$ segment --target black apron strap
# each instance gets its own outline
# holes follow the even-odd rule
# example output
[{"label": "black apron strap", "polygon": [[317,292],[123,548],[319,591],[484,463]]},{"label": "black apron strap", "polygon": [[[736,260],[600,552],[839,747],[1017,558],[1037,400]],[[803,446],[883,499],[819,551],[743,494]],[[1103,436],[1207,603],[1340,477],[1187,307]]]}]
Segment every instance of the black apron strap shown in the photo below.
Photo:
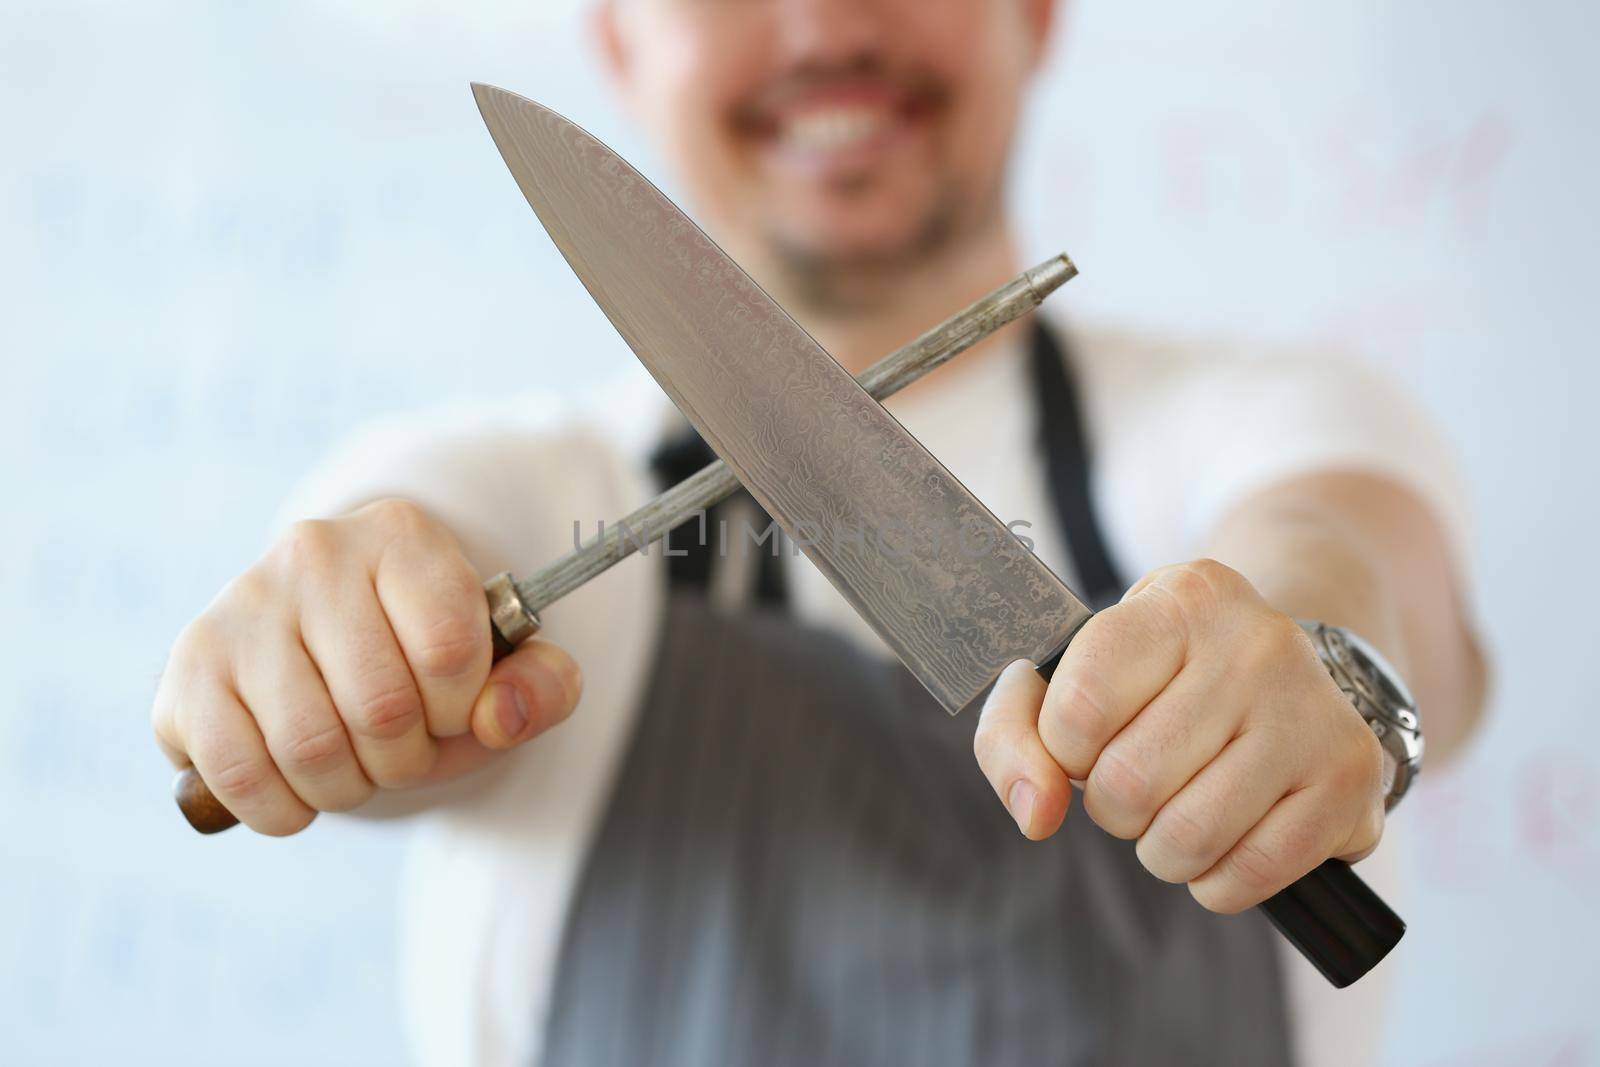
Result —
[{"label": "black apron strap", "polygon": [[[756,529],[765,529],[771,519],[746,491],[741,489],[731,497],[707,510],[703,524],[698,518],[687,520],[664,538],[670,586],[676,591],[705,591],[709,586],[718,548],[724,541],[718,534],[737,512]],[[693,427],[686,427],[683,432],[660,445],[650,456],[651,471],[662,491],[693,475],[718,458]],[[753,596],[758,605],[780,607],[788,605],[788,588],[780,554],[772,550],[753,551],[757,561]]]},{"label": "black apron strap", "polygon": [[1040,444],[1044,454],[1046,475],[1064,539],[1073,562],[1079,590],[1092,608],[1099,610],[1119,600],[1128,586],[1113,563],[1091,491],[1091,460],[1082,411],[1066,353],[1051,328],[1036,316],[1031,333],[1030,372],[1038,412]]}]

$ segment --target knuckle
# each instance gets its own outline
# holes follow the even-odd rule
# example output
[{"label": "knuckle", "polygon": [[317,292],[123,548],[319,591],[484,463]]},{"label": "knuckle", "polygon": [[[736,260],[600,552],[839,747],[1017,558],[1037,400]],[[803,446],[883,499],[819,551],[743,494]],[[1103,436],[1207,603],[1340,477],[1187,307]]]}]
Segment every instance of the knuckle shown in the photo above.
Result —
[{"label": "knuckle", "polygon": [[1151,807],[1152,785],[1147,776],[1131,761],[1114,749],[1106,749],[1096,761],[1088,776],[1084,795],[1085,809],[1096,822],[1115,836],[1127,838],[1137,836],[1146,828]]},{"label": "knuckle", "polygon": [[1296,870],[1309,870],[1323,858],[1320,827],[1310,822],[1302,821],[1280,829],[1270,844],[1270,849],[1261,843],[1247,840],[1239,843],[1220,861],[1217,879],[1205,879],[1217,905],[1201,900],[1211,910],[1229,912],[1238,911],[1266,899],[1281,888]]},{"label": "knuckle", "polygon": [[1224,603],[1238,595],[1244,580],[1238,573],[1213,559],[1197,559],[1173,566],[1166,571],[1155,587],[1165,594],[1168,610],[1178,625],[1192,628],[1213,617]]},{"label": "knuckle", "polygon": [[174,663],[187,663],[202,659],[215,652],[223,643],[222,628],[211,610],[207,610],[190,621],[180,632],[174,644],[172,659]]},{"label": "knuckle", "polygon": [[1328,821],[1320,815],[1316,819],[1296,819],[1280,829],[1270,854],[1260,847],[1256,850],[1266,870],[1271,871],[1275,862],[1279,875],[1287,867],[1300,866],[1307,870],[1329,856]]},{"label": "knuckle", "polygon": [[1102,686],[1087,679],[1078,671],[1058,676],[1049,687],[1040,721],[1040,731],[1048,750],[1072,777],[1083,780],[1087,778],[1101,748],[1114,732],[1116,724],[1111,711],[1109,699]]},{"label": "knuckle", "polygon": [[1229,884],[1225,878],[1208,876],[1200,879],[1191,881],[1188,886],[1191,896],[1205,909],[1214,913],[1226,915],[1238,913],[1250,905],[1245,901],[1235,886]]},{"label": "knuckle", "polygon": [[292,571],[320,571],[331,565],[339,552],[339,540],[335,524],[327,520],[306,519],[295,522],[285,531],[275,549],[277,557],[284,567]]},{"label": "knuckle", "polygon": [[159,690],[158,706],[186,703],[191,697],[196,680],[209,673],[215,673],[226,667],[227,641],[223,626],[208,611],[188,623],[175,640],[163,672]]},{"label": "knuckle", "polygon": [[397,684],[376,686],[356,700],[349,710],[348,720],[352,727],[364,736],[380,741],[398,739],[412,730],[422,721],[423,709],[420,696],[413,685],[409,681]]},{"label": "knuckle", "polygon": [[1286,663],[1304,661],[1315,666],[1320,674],[1324,670],[1316,659],[1310,639],[1293,617],[1280,611],[1270,610],[1263,614],[1257,625],[1260,643],[1276,658],[1280,658]]},{"label": "knuckle", "polygon": [[152,703],[149,716],[149,726],[158,739],[170,743],[176,743],[178,739],[177,732],[177,718],[171,700],[166,696],[164,684]]},{"label": "knuckle", "polygon": [[259,563],[242,572],[228,584],[218,602],[191,625],[200,624],[205,627],[205,632],[220,639],[222,626],[218,616],[219,612],[240,608],[248,619],[260,615],[277,597],[277,586],[263,564]]},{"label": "knuckle", "polygon": [[1206,590],[1214,594],[1232,593],[1238,591],[1244,581],[1243,577],[1232,568],[1212,558],[1200,558],[1181,565],[1180,570],[1187,573],[1203,584]]},{"label": "knuckle", "polygon": [[1311,640],[1294,617],[1284,612],[1269,608],[1264,614],[1263,628],[1269,633],[1271,641],[1284,650],[1290,650],[1304,653],[1314,660],[1315,651]]},{"label": "knuckle", "polygon": [[1381,842],[1386,825],[1386,818],[1381,801],[1366,806],[1357,819],[1354,830],[1343,851],[1369,852]]},{"label": "knuckle", "polygon": [[1211,614],[1211,592],[1202,579],[1182,567],[1174,567],[1168,575],[1149,588],[1149,602],[1155,610],[1154,618],[1170,632],[1185,634],[1198,629]]},{"label": "knuckle", "polygon": [[1369,727],[1359,719],[1347,728],[1347,740],[1338,759],[1333,761],[1328,773],[1330,783],[1338,795],[1368,800],[1377,793],[1381,785],[1383,770],[1383,751],[1381,743]]},{"label": "knuckle", "polygon": [[1215,568],[1221,566],[1209,560],[1196,560],[1177,566],[1168,575],[1164,584],[1179,604],[1191,612],[1201,611],[1210,607],[1217,598],[1220,591]]},{"label": "knuckle", "polygon": [[1184,882],[1204,872],[1221,849],[1217,825],[1213,820],[1201,818],[1186,805],[1170,805],[1160,812],[1148,830],[1140,839],[1138,850],[1141,860],[1152,873],[1170,882]]},{"label": "knuckle", "polygon": [[1241,631],[1237,657],[1242,668],[1248,673],[1260,676],[1269,676],[1282,680],[1287,669],[1301,662],[1303,653],[1308,651],[1308,639],[1291,617],[1276,611],[1265,611],[1255,615]]},{"label": "knuckle", "polygon": [[1278,871],[1278,862],[1256,843],[1245,842],[1230,853],[1227,862],[1230,875],[1239,886],[1251,893],[1264,893],[1274,886]]},{"label": "knuckle", "polygon": [[1138,839],[1134,850],[1141,864],[1151,876],[1170,884],[1179,884],[1188,881],[1195,873],[1187,857],[1172,850],[1158,835],[1147,833]]},{"label": "knuckle", "polygon": [[985,724],[981,719],[973,737],[973,750],[975,758],[981,767],[987,769],[993,763],[998,743],[996,728]]},{"label": "knuckle", "polygon": [[1005,765],[1005,756],[1012,750],[1014,742],[1013,731],[997,725],[981,723],[974,735],[973,743],[974,753],[980,767],[986,770],[997,769]]},{"label": "knuckle", "polygon": [[405,538],[423,536],[432,530],[432,520],[420,505],[402,498],[385,498],[369,505],[362,511],[386,535],[392,538]]},{"label": "knuckle", "polygon": [[238,802],[248,802],[262,798],[268,793],[273,783],[274,773],[269,764],[262,760],[251,758],[232,758],[224,761],[206,776],[208,783],[219,797]]},{"label": "knuckle", "polygon": [[1242,842],[1222,860],[1221,878],[1203,880],[1199,888],[1206,896],[1196,895],[1196,899],[1210,910],[1223,913],[1234,913],[1266,898],[1277,889],[1281,876],[1282,862],[1254,843]]},{"label": "knuckle", "polygon": [[313,777],[327,774],[343,767],[350,754],[348,743],[342,725],[331,723],[324,726],[295,734],[285,744],[283,758],[285,769]]},{"label": "knuckle", "polygon": [[426,639],[408,658],[413,668],[423,675],[438,678],[452,678],[460,676],[487,662],[488,638],[481,633],[476,619],[470,619],[457,614],[441,616],[428,628]]}]

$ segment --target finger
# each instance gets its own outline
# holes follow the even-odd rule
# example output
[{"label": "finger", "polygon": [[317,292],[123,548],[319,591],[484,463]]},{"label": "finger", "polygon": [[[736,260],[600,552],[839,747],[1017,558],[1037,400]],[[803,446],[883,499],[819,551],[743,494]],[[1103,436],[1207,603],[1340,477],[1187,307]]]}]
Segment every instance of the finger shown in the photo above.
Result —
[{"label": "finger", "polygon": [[473,772],[488,765],[501,755],[497,750],[486,747],[471,733],[437,740],[438,753],[434,766],[419,785],[424,786],[440,784]]},{"label": "finger", "polygon": [[158,746],[175,768],[180,770],[192,766],[192,761],[185,750],[182,708],[194,700],[193,691],[197,685],[210,680],[210,674],[201,667],[213,658],[226,639],[210,617],[202,615],[190,623],[176,641],[159,681],[151,712],[151,724]]},{"label": "finger", "polygon": [[1273,746],[1248,733],[1228,744],[1222,751],[1160,808],[1138,841],[1136,852],[1142,864],[1155,876],[1171,883],[1190,882],[1209,871],[1295,787],[1295,768],[1288,766]]},{"label": "finger", "polygon": [[1123,595],[1119,600],[1119,603],[1126,602],[1142,593],[1149,585],[1166,575],[1180,565],[1175,564],[1155,568],[1138,579]]},{"label": "finger", "polygon": [[1073,780],[1085,781],[1105,745],[1175,678],[1185,662],[1187,647],[1184,631],[1158,597],[1147,593],[1102,611],[1089,620],[1068,647],[1050,683],[1039,722],[1039,733],[1048,751]]},{"label": "finger", "polygon": [[420,782],[432,767],[436,753],[436,743],[427,731],[422,699],[404,656],[366,574],[345,572],[324,574],[317,597],[306,599],[301,612],[301,636],[352,742],[356,757],[368,779],[384,789],[402,787]]},{"label": "finger", "polygon": [[1326,816],[1327,800],[1322,789],[1310,788],[1295,791],[1277,802],[1213,867],[1189,883],[1191,893],[1206,909],[1230,915],[1263,901],[1299,879],[1329,857],[1349,830],[1330,824]]},{"label": "finger", "polygon": [[157,694],[152,706],[151,723],[154,735],[159,748],[176,770],[193,765],[184,750],[177,722],[175,698],[171,691],[176,687],[171,677],[173,668],[170,664],[158,687]]},{"label": "finger", "polygon": [[236,695],[219,681],[188,687],[194,703],[185,710],[182,724],[184,749],[213,795],[239,820],[264,835],[283,836],[303,830],[317,814],[296,795],[275,766],[254,720]]},{"label": "finger", "polygon": [[239,697],[252,714],[279,771],[299,798],[318,811],[347,811],[364,803],[376,788],[362,770],[346,730],[321,677],[296,633],[279,632],[259,638],[235,668]]},{"label": "finger", "polygon": [[420,694],[429,734],[436,738],[467,733],[472,706],[491,667],[492,643],[487,601],[480,579],[452,543],[434,529],[420,525],[389,543],[374,572],[374,588]]},{"label": "finger", "polygon": [[1144,834],[1158,812],[1219,754],[1237,734],[1248,710],[1248,692],[1244,684],[1228,676],[1226,664],[1213,660],[1206,663],[1192,662],[1183,667],[1176,678],[1105,745],[1092,767],[1084,786],[1084,811],[1111,835],[1130,840]]},{"label": "finger", "polygon": [[576,662],[564,650],[545,640],[532,637],[496,664],[471,710],[471,731],[481,744],[491,749],[509,748],[540,734],[566,719],[574,709],[582,691],[581,673]]},{"label": "finger", "polygon": [[160,717],[154,720],[155,727],[156,741],[164,756],[175,769],[182,769],[191,765],[190,760],[171,738],[171,729],[167,722]]},{"label": "finger", "polygon": [[1058,830],[1070,805],[1071,786],[1065,773],[1047,751],[1038,733],[1038,721],[1047,686],[1032,664],[1021,659],[1004,669],[984,704],[974,736],[974,749],[980,768],[1024,835],[1033,840],[1046,839]]}]

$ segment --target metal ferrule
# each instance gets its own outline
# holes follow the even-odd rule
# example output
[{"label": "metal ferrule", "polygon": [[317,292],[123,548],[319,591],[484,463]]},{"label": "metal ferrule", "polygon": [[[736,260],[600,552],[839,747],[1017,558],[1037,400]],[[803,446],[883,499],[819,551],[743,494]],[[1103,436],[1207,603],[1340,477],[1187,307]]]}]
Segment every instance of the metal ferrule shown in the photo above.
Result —
[{"label": "metal ferrule", "polygon": [[490,609],[491,622],[494,627],[497,649],[502,642],[508,648],[514,648],[540,630],[540,622],[536,614],[527,608],[509,572],[502,572],[487,580],[484,585]]}]

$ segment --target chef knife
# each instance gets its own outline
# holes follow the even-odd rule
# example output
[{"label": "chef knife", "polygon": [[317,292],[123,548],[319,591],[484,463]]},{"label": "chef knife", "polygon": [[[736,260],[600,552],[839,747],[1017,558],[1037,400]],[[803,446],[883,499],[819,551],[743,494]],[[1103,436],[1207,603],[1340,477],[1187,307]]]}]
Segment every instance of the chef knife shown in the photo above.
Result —
[{"label": "chef knife", "polygon": [[[508,91],[474,83],[473,91],[488,128],[522,192],[573,270],[642,363],[740,481],[947,710],[956,714],[983,693],[1010,661],[1027,658],[1047,677],[1092,612],[724,252],[663,194],[611,149],[559,114]],[[1336,986],[1349,985],[1382,959],[1404,933],[1404,924],[1345,863],[1331,859],[1262,905],[1274,925]]]}]

